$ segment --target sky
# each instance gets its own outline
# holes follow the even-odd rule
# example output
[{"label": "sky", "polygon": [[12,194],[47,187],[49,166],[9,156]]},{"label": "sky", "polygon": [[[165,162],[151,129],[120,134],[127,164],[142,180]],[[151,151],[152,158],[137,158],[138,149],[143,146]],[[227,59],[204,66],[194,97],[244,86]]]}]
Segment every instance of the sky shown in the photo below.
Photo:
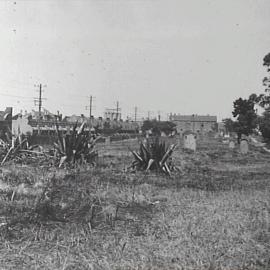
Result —
[{"label": "sky", "polygon": [[239,97],[247,98],[250,94],[263,92],[262,80],[266,75],[266,70],[262,64],[264,56],[270,52],[270,0],[114,0],[85,1],[75,0],[28,1],[0,1],[0,110],[4,110],[6,106],[13,106],[15,113],[23,110],[39,109],[34,103],[34,98],[39,96],[37,85],[42,84],[43,107],[55,114],[58,110],[65,115],[78,114],[89,114],[85,107],[89,104],[89,95],[93,96],[93,116],[103,116],[104,108],[116,108],[117,100],[122,110],[123,118],[134,116],[137,106],[137,117],[156,117],[159,111],[165,121],[168,113],[217,115],[219,120],[231,116],[233,101]]}]

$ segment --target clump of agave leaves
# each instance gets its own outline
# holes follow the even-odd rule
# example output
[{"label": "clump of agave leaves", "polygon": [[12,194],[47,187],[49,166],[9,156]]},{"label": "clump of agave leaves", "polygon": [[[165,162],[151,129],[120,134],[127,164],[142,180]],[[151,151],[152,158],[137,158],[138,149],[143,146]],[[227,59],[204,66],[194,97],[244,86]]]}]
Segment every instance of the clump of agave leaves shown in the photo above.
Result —
[{"label": "clump of agave leaves", "polygon": [[65,163],[72,165],[86,163],[94,163],[94,161],[97,156],[97,151],[93,149],[98,138],[94,139],[94,137],[88,133],[84,132],[85,126],[84,122],[78,129],[78,124],[76,123],[73,128],[70,134],[63,135],[63,134],[59,132],[59,128],[56,123],[57,140],[54,144],[56,152],[56,155],[59,159],[59,168]]},{"label": "clump of agave leaves", "polygon": [[27,153],[40,153],[38,152],[32,151],[39,146],[37,145],[30,145],[26,136],[22,134],[18,134],[20,135],[9,137],[8,135],[7,137],[7,141],[0,140],[0,146],[2,150],[2,154],[4,154],[4,156],[1,162],[2,166],[6,161],[18,159],[19,160],[24,157],[20,157],[20,155]]},{"label": "clump of agave leaves", "polygon": [[135,159],[130,167],[136,168],[134,169],[142,170],[146,171],[153,170],[166,173],[167,175],[171,175],[172,170],[174,169],[173,165],[171,161],[171,157],[174,150],[175,150],[176,144],[173,144],[169,146],[164,142],[160,141],[159,137],[156,137],[151,143],[148,139],[145,143],[141,142],[140,144],[139,151],[133,151],[130,149]]}]

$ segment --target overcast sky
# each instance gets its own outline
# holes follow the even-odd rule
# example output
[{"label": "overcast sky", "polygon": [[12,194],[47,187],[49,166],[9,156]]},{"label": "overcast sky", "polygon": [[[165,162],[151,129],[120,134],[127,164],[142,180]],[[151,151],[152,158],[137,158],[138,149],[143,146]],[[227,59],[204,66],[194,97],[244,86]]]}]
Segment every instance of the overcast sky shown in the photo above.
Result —
[{"label": "overcast sky", "polygon": [[91,95],[95,96],[93,114],[102,116],[105,107],[115,108],[117,99],[125,115],[134,116],[134,106],[138,107],[139,116],[147,115],[148,110],[154,117],[160,109],[165,120],[166,113],[194,114],[206,114],[217,115],[220,120],[225,117],[231,117],[232,103],[238,97],[248,97],[251,92],[263,93],[262,78],[267,74],[261,60],[270,50],[270,0],[149,0],[77,1],[26,1],[0,1],[0,111],[7,106],[14,106],[16,111],[34,108],[33,97],[38,96],[37,88],[33,85],[41,83],[45,85],[43,94],[46,99],[43,106],[54,113],[58,110],[64,114],[88,114],[84,107],[89,104],[87,96]]}]

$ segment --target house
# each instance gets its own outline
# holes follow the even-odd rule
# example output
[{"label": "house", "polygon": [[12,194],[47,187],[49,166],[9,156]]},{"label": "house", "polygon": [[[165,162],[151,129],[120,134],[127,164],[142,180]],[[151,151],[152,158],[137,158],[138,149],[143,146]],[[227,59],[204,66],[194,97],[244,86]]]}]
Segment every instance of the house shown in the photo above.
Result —
[{"label": "house", "polygon": [[189,115],[171,114],[170,117],[170,121],[171,121],[176,124],[177,133],[182,134],[187,131],[191,131],[196,133],[203,134],[213,131],[217,131],[217,116],[205,115],[195,115],[197,114]]}]

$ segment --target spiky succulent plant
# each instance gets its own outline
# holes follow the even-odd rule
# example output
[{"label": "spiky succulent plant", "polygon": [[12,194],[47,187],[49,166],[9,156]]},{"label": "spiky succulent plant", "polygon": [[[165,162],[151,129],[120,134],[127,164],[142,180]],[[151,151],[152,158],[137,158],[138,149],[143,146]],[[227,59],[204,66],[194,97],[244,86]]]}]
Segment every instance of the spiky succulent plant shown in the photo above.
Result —
[{"label": "spiky succulent plant", "polygon": [[57,140],[54,144],[56,150],[56,154],[59,158],[59,167],[61,167],[64,162],[71,164],[86,162],[89,163],[93,162],[97,155],[97,151],[93,149],[98,138],[94,139],[92,135],[84,132],[85,124],[84,122],[77,130],[78,124],[76,123],[73,128],[70,134],[64,135],[59,132],[59,128],[56,123]]},{"label": "spiky succulent plant", "polygon": [[171,159],[171,156],[177,144],[173,144],[169,146],[164,142],[160,141],[159,137],[156,137],[152,142],[148,141],[145,143],[141,142],[140,144],[139,151],[134,151],[130,149],[135,159],[132,164],[132,167],[137,169],[146,171],[153,170],[160,171],[170,175],[173,168],[171,162],[167,162]]}]

